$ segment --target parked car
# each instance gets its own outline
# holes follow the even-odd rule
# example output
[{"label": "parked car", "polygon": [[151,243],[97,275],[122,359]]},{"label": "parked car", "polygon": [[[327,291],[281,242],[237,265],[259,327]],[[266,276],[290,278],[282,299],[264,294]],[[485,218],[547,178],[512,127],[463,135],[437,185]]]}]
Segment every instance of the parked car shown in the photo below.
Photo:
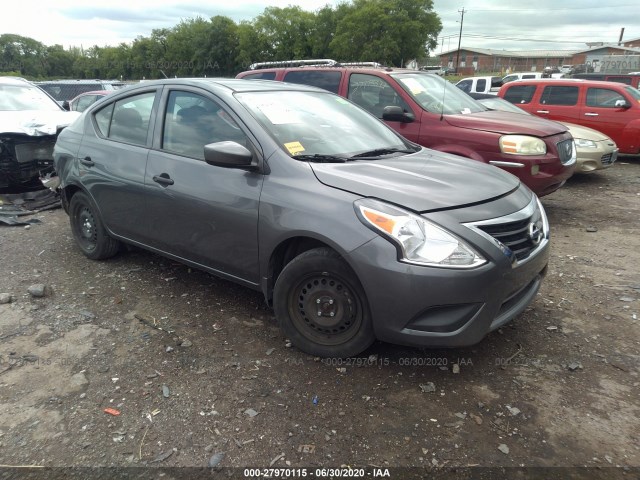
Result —
[{"label": "parked car", "polygon": [[621,83],[632,86],[636,88],[640,88],[640,74],[636,73],[626,74],[617,74],[595,73],[582,73],[572,75],[572,78],[582,79],[589,80],[594,80],[609,81]]},{"label": "parked car", "polygon": [[542,72],[516,72],[505,75],[502,79],[502,85],[512,81],[520,80],[525,79],[529,79],[542,78]]},{"label": "parked car", "polygon": [[68,102],[82,93],[93,91],[111,91],[119,89],[125,86],[124,82],[114,81],[109,81],[95,79],[91,80],[57,80],[36,82],[36,85],[45,91],[55,99],[64,109],[68,110],[69,106]]},{"label": "parked car", "polygon": [[539,196],[547,195],[558,189],[571,175],[575,167],[575,154],[571,135],[560,126],[532,118],[526,120],[511,113],[490,111],[470,98],[450,83],[435,75],[412,70],[385,68],[347,68],[336,66],[285,68],[260,68],[259,63],[256,69],[240,73],[236,78],[251,79],[268,79],[316,86],[331,91],[349,99],[386,123],[411,141],[433,149],[462,156],[503,168],[517,176]]},{"label": "parked car", "polygon": [[[567,128],[573,137],[576,144],[576,151],[577,161],[575,173],[590,173],[599,170],[611,167],[617,159],[618,149],[614,141],[602,133],[593,129],[574,124],[562,122],[562,124]],[[507,111],[529,115],[530,113],[511,103],[497,96],[488,94],[475,94],[471,93],[470,96],[492,110]]]},{"label": "parked car", "polygon": [[31,83],[23,79],[14,77],[0,77],[0,189],[13,190],[22,190],[34,187],[42,188],[38,181],[39,176],[53,167],[53,149],[58,133],[77,118],[79,114],[64,111],[51,97]]},{"label": "parked car", "polygon": [[107,90],[101,90],[97,91],[90,91],[79,95],[68,102],[69,110],[81,112],[100,99],[112,92],[113,91]]},{"label": "parked car", "polygon": [[569,74],[573,73],[574,68],[573,65],[567,64],[560,66],[560,72],[565,74]]},{"label": "parked car", "polygon": [[614,82],[576,79],[544,79],[542,80],[524,80],[502,86],[498,95],[530,113],[548,119],[578,124],[601,132],[609,137],[617,144],[620,153],[636,155],[640,152],[640,91],[630,86]]},{"label": "parked car", "polygon": [[474,92],[477,93],[497,93],[502,84],[502,80],[500,77],[490,76],[479,76],[477,77],[470,77],[462,79],[455,84],[456,86],[466,93]]},{"label": "parked car", "polygon": [[549,226],[539,199],[513,175],[477,162],[425,149],[402,137],[356,105],[324,90],[300,85],[228,79],[166,79],[149,82],[117,92],[86,109],[79,120],[59,136],[54,155],[63,206],[69,215],[71,230],[80,250],[90,259],[105,259],[117,254],[121,242],[130,243],[263,292],[287,337],[299,348],[312,355],[338,357],[357,355],[376,339],[415,346],[456,346],[473,344],[523,311],[535,296],[548,266]]},{"label": "parked car", "polygon": [[446,72],[445,68],[441,66],[424,66],[420,68],[422,69],[421,70],[426,72],[428,73],[432,73],[441,76],[445,76]]}]

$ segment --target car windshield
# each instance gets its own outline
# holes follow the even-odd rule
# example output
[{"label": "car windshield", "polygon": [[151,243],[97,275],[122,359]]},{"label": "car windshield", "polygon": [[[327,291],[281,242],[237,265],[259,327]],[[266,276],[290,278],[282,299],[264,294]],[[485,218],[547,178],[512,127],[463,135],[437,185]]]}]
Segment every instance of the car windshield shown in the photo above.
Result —
[{"label": "car windshield", "polygon": [[415,73],[399,73],[392,75],[402,87],[421,107],[430,112],[441,114],[466,114],[486,111],[486,108],[474,100],[451,83],[437,76],[427,74]]},{"label": "car windshield", "polygon": [[625,87],[625,89],[629,95],[631,95],[636,101],[640,102],[640,90],[637,89],[633,87]]},{"label": "car windshield", "polygon": [[40,89],[34,86],[24,85],[14,85],[0,84],[0,111],[23,111],[27,110],[50,111],[61,111],[60,107],[48,96]]},{"label": "car windshield", "polygon": [[236,94],[239,100],[291,156],[304,160],[317,161],[336,161],[349,159],[355,155],[366,157],[365,153],[372,152],[371,156],[377,156],[419,150],[419,148],[404,140],[391,129],[362,109],[343,98],[333,94],[317,92],[281,91],[267,91],[265,92],[249,92]]}]

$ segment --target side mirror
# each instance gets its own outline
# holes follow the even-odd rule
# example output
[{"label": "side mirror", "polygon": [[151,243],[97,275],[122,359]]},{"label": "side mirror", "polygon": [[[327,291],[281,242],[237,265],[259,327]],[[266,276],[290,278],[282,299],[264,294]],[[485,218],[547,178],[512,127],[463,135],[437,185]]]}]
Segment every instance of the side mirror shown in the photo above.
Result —
[{"label": "side mirror", "polygon": [[383,111],[382,119],[389,121],[396,121],[404,123],[410,123],[415,121],[415,116],[411,113],[404,112],[402,108],[398,106],[385,106]]},{"label": "side mirror", "polygon": [[252,164],[253,158],[253,154],[245,147],[235,142],[229,141],[224,141],[204,145],[204,156],[206,163],[217,166],[231,168],[253,168],[256,166]]},{"label": "side mirror", "polygon": [[619,99],[615,101],[615,107],[626,108],[630,108],[631,106],[626,100],[622,99]]},{"label": "side mirror", "polygon": [[62,102],[62,108],[67,111],[70,111],[70,106],[69,101],[66,100]]}]

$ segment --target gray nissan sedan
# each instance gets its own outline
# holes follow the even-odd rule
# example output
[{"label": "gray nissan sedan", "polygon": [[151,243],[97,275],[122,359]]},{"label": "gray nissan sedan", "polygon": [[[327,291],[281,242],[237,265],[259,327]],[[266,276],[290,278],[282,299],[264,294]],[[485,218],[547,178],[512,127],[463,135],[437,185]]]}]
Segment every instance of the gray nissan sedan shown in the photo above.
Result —
[{"label": "gray nissan sedan", "polygon": [[53,154],[62,198],[78,248],[89,258],[99,260],[114,256],[124,241],[263,292],[286,336],[302,351],[322,357],[345,357],[359,354],[376,339],[413,346],[469,346],[521,313],[536,295],[547,267],[549,251],[549,225],[539,199],[513,175],[492,166],[426,149],[410,142],[350,101],[320,89],[277,82],[222,79],[167,79],[125,88],[96,103],[60,134]]}]

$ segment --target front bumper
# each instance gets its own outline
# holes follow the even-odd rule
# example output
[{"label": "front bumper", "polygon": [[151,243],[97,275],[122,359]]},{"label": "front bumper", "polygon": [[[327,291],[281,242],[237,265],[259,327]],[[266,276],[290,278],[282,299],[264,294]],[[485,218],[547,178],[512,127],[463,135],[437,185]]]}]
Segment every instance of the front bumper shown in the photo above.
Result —
[{"label": "front bumper", "polygon": [[619,149],[614,146],[616,145],[609,142],[596,142],[597,148],[577,148],[577,160],[576,173],[587,173],[611,167],[616,162]]},{"label": "front bumper", "polygon": [[398,261],[395,246],[383,238],[377,238],[351,252],[347,258],[361,281],[367,296],[377,339],[392,343],[416,346],[443,347],[456,347],[472,345],[478,342],[490,332],[505,324],[521,313],[533,300],[545,275],[549,257],[549,241],[545,240],[535,254],[522,263],[514,265],[505,254],[495,246],[471,232],[469,238],[475,238],[474,246],[479,246],[489,263],[479,267],[467,270],[418,266]]}]

